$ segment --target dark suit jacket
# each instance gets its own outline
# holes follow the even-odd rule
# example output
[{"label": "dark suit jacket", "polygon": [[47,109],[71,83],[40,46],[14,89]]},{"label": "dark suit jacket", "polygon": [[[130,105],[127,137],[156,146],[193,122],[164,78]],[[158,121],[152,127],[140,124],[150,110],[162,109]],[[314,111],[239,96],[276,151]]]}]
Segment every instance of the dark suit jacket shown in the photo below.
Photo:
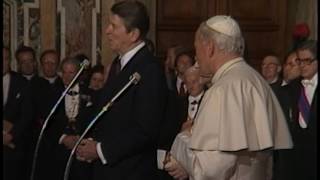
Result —
[{"label": "dark suit jacket", "polygon": [[164,73],[159,62],[145,46],[137,52],[121,71],[117,76],[112,76],[108,80],[102,92],[98,108],[99,110],[129,81],[129,77],[136,71],[141,75],[141,80],[135,85],[131,87],[124,92],[107,112],[102,115],[96,125],[94,135],[94,139],[101,143],[102,152],[108,164],[103,165],[99,159],[94,162],[94,179],[103,179],[122,180],[126,179],[135,180],[145,180],[157,179],[156,146],[161,123],[163,119],[166,100],[166,85]]},{"label": "dark suit jacket", "polygon": [[25,144],[25,138],[28,133],[28,128],[30,124],[31,120],[31,116],[33,111],[32,106],[30,106],[31,100],[30,96],[31,92],[30,86],[26,80],[22,76],[17,73],[12,71],[10,74],[10,81],[8,97],[7,102],[4,107],[4,111],[3,118],[9,121],[14,124],[11,134],[13,135],[14,139],[13,138],[14,143],[18,145],[21,144]]},{"label": "dark suit jacket", "polygon": [[187,120],[188,114],[188,93],[184,96],[180,96],[178,92],[176,84],[177,80],[177,78],[174,79],[174,83],[173,96],[170,98],[173,98],[175,108],[173,109],[175,110],[177,114],[177,118],[181,125]]},{"label": "dark suit jacket", "polygon": [[25,167],[26,163],[26,151],[29,140],[29,135],[32,113],[33,112],[31,104],[31,91],[30,87],[28,83],[22,76],[17,73],[12,71],[10,74],[10,80],[8,96],[7,102],[3,108],[3,120],[7,120],[13,124],[13,129],[9,132],[12,134],[15,147],[16,148],[12,149],[6,146],[3,146],[3,160],[4,172],[3,177],[5,180],[24,179],[28,178],[27,172]]},{"label": "dark suit jacket", "polygon": [[[47,174],[39,174],[39,179],[46,177],[46,179],[63,179],[63,177],[67,161],[71,151],[67,149],[64,145],[58,143],[60,138],[63,134],[70,135],[80,135],[87,126],[90,120],[87,116],[93,107],[88,91],[86,87],[80,86],[79,94],[80,96],[80,102],[78,114],[76,117],[75,123],[71,125],[66,115],[65,108],[65,100],[63,99],[56,110],[52,117],[49,121],[45,135],[43,139],[41,159],[38,166],[44,166],[49,161],[53,163],[54,169],[48,169],[42,168],[42,171],[50,174],[50,178]],[[90,178],[92,169],[90,164],[84,162],[80,162],[74,158],[70,171],[70,180],[86,180]],[[50,100],[53,102],[56,102],[61,95],[65,88],[62,83],[56,90],[56,95],[52,95],[55,99]],[[49,103],[54,104],[56,103]]]},{"label": "dark suit jacket", "polygon": [[282,104],[282,106],[285,106],[284,111],[286,115],[288,122],[289,127],[292,137],[294,145],[293,149],[287,150],[283,150],[279,151],[278,158],[276,174],[276,179],[290,179],[294,180],[303,179],[313,180],[317,179],[317,124],[317,100],[318,88],[316,88],[312,103],[311,104],[311,111],[308,123],[307,128],[304,129],[300,127],[298,120],[299,116],[298,105],[298,101],[300,94],[302,86],[300,79],[291,83],[285,87],[285,93],[282,93],[282,95],[285,100]]},{"label": "dark suit jacket", "polygon": [[278,80],[275,82],[271,84],[270,83],[271,88],[279,101],[279,99],[281,95],[281,91],[280,93],[281,89],[281,85],[283,80],[281,79],[283,78],[278,77]]}]

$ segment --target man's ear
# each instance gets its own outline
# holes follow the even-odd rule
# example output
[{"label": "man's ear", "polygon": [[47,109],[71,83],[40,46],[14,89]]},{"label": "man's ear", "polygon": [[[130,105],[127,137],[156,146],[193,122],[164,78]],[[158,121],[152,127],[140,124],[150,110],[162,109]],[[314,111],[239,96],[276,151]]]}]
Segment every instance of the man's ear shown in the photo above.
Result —
[{"label": "man's ear", "polygon": [[132,42],[135,42],[139,39],[140,35],[140,30],[136,28],[132,29],[132,31],[130,33],[130,38]]},{"label": "man's ear", "polygon": [[206,47],[209,58],[210,57],[214,56],[215,48],[215,46],[213,42],[211,41],[207,41],[206,44],[207,44]]}]

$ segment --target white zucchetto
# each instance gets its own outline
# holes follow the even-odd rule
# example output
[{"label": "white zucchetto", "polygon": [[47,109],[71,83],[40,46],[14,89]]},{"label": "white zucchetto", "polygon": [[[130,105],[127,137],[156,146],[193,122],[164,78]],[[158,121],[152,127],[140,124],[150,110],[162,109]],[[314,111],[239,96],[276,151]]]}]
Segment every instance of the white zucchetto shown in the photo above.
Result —
[{"label": "white zucchetto", "polygon": [[231,16],[219,15],[211,18],[206,21],[206,25],[213,30],[231,37],[241,37],[241,32],[240,28],[238,24]]}]

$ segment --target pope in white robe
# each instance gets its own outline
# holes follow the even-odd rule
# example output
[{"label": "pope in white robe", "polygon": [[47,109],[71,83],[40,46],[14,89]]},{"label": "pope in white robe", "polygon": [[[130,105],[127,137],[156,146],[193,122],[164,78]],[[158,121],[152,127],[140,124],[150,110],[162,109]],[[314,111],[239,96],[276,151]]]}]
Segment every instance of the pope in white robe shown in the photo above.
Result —
[{"label": "pope in white robe", "polygon": [[[292,148],[292,140],[281,108],[268,83],[252,68],[247,64],[241,56],[228,56],[222,53],[219,57],[233,57],[216,67],[216,71],[211,71],[214,75],[211,80],[212,85],[206,92],[200,105],[198,114],[190,131],[185,131],[177,135],[175,140],[171,149],[171,159],[164,167],[177,179],[181,179],[181,169],[187,172],[190,180],[267,180],[272,178],[272,150],[277,149],[285,149]],[[225,16],[216,16],[206,21],[206,26],[216,31],[224,33],[231,36],[239,34],[240,31],[229,30],[235,27],[235,21],[229,17]],[[204,64],[198,59],[200,71]],[[201,48],[203,54],[210,56],[211,55]],[[201,45],[196,46],[197,56]],[[199,40],[199,29],[196,36],[196,41]],[[206,62],[212,62],[212,59]]]}]

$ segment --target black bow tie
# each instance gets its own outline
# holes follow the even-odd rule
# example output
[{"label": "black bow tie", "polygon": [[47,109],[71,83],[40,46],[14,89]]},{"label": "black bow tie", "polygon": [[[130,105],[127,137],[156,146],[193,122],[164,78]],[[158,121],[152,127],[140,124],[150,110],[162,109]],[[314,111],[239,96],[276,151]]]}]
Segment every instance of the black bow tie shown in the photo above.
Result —
[{"label": "black bow tie", "polygon": [[75,91],[68,91],[67,94],[71,96],[74,96],[79,94],[79,92]]},{"label": "black bow tie", "polygon": [[194,101],[190,103],[193,105],[195,105],[199,103],[198,101],[194,100]]}]

